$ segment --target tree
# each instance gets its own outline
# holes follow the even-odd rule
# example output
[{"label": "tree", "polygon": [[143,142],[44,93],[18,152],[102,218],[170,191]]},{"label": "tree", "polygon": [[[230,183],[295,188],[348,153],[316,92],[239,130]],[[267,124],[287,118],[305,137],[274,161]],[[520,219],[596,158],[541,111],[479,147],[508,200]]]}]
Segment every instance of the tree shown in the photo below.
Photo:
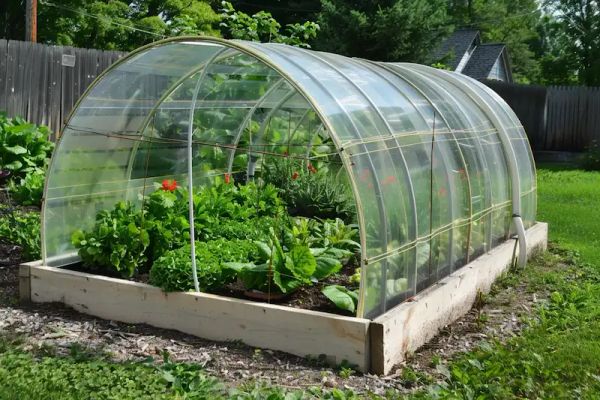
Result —
[{"label": "tree", "polygon": [[553,0],[547,4],[546,10],[548,14],[547,21],[545,26],[547,37],[543,50],[544,56],[544,70],[550,80],[562,81],[561,83],[571,83],[575,81],[580,84],[591,86],[600,86],[600,3],[596,0]]},{"label": "tree", "polygon": [[309,43],[316,37],[319,27],[316,23],[309,21],[301,23],[288,24],[283,30],[280,23],[269,13],[264,11],[260,11],[252,16],[240,11],[236,11],[231,3],[223,0],[220,18],[221,16],[221,22],[220,26],[226,38],[265,42],[272,42],[283,43],[303,47],[311,47]]},{"label": "tree", "polygon": [[219,17],[206,2],[198,0],[136,0],[129,2],[122,0],[62,0],[58,2],[46,1],[40,3],[38,21],[40,41],[44,43],[103,49],[131,50],[145,44],[165,37],[186,34],[200,34],[218,36],[219,32],[217,26]]},{"label": "tree", "polygon": [[506,44],[511,61],[515,80],[522,83],[538,82],[540,78],[540,66],[538,58],[534,50],[540,39],[538,28],[542,12],[539,8],[537,0],[449,0],[449,9],[453,22],[459,27],[470,27],[480,30],[483,42],[500,42]]},{"label": "tree", "polygon": [[451,29],[450,20],[446,10],[446,0],[382,0],[372,1],[362,0],[351,2],[340,0],[323,0],[321,12],[318,19],[321,31],[317,39],[316,47],[321,50],[343,54],[349,56],[364,57],[372,60],[426,62],[432,50]]},{"label": "tree", "polygon": [[321,0],[254,0],[250,3],[245,0],[230,0],[235,9],[251,15],[264,11],[269,13],[283,26],[296,23],[302,23],[305,21],[315,21],[321,9]]}]

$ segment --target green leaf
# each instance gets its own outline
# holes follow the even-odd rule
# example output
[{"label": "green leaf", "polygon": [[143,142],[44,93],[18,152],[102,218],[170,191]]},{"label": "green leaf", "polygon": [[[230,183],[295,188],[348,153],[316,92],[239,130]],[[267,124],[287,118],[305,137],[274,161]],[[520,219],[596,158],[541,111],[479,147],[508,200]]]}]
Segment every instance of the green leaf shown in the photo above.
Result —
[{"label": "green leaf", "polygon": [[14,145],[16,146],[8,146],[4,147],[5,150],[10,153],[17,155],[28,153],[26,148],[19,145]]},{"label": "green leaf", "polygon": [[12,162],[5,165],[4,166],[5,169],[15,171],[21,169],[23,165],[21,161],[16,160]]},{"label": "green leaf", "polygon": [[273,280],[275,283],[283,293],[288,293],[292,292],[302,286],[304,282],[293,277],[285,275],[276,270],[273,273]]},{"label": "green leaf", "polygon": [[339,308],[354,313],[356,309],[356,306],[358,298],[357,294],[340,285],[332,285],[325,287],[321,292]]},{"label": "green leaf", "polygon": [[286,257],[285,267],[297,278],[301,280],[307,280],[313,275],[317,267],[317,263],[315,257],[312,255],[308,246],[300,245],[294,245]]},{"label": "green leaf", "polygon": [[271,257],[272,252],[270,246],[266,243],[258,241],[253,242],[256,244],[260,254],[261,258],[265,260],[269,260]]},{"label": "green leaf", "polygon": [[255,268],[257,266],[253,263],[232,262],[226,262],[222,264],[222,267],[226,268],[231,269],[238,273],[245,270],[251,270]]},{"label": "green leaf", "polygon": [[316,261],[317,265],[316,269],[313,275],[317,280],[321,280],[338,272],[342,267],[342,265],[340,261],[334,258],[326,257],[317,257]]}]

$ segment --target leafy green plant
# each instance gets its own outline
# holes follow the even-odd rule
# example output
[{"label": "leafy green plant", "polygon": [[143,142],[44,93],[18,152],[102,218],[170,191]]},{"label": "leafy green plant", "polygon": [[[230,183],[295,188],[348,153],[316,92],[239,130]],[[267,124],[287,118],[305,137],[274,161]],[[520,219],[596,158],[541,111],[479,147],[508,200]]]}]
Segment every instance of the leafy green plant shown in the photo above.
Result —
[{"label": "leafy green plant", "polygon": [[3,206],[0,206],[0,241],[7,244],[15,244],[21,248],[23,261],[30,261],[40,258],[40,217],[39,212],[33,211],[27,212]]},{"label": "leafy green plant", "polygon": [[45,179],[45,175],[43,170],[36,169],[24,175],[26,176],[17,180],[11,180],[8,187],[12,198],[19,204],[27,206],[29,205],[34,206],[40,206],[42,201]]},{"label": "leafy green plant", "polygon": [[[258,258],[258,251],[256,246],[253,242],[246,240],[235,240],[229,241],[221,239],[205,242],[196,242],[195,249],[198,281],[201,291],[216,290],[231,282],[235,279],[235,271],[228,268],[222,268],[222,264],[228,262],[244,262]],[[150,283],[161,288],[166,291],[187,291],[194,288],[191,260],[191,249],[189,244],[178,249],[168,251],[154,262],[150,271]]]},{"label": "leafy green plant", "polygon": [[224,267],[235,271],[247,289],[265,291],[271,286],[278,289],[283,293],[290,293],[303,285],[312,283],[312,277],[317,268],[317,262],[309,247],[305,245],[295,245],[286,251],[272,228],[270,242],[256,242],[260,253],[258,263],[225,263]]},{"label": "leafy green plant", "polygon": [[243,221],[230,220],[219,223],[209,227],[205,226],[200,235],[203,240],[212,240],[221,238],[230,240],[235,239],[243,239],[263,241],[267,241],[269,236],[268,227],[276,225],[276,220],[271,217],[259,217]]},{"label": "leafy green plant", "polygon": [[339,308],[353,313],[356,311],[356,307],[358,302],[358,295],[357,291],[353,291],[343,286],[339,285],[329,285],[322,289],[322,293],[330,300]]},{"label": "leafy green plant", "polygon": [[176,191],[176,183],[171,190],[163,190],[159,187],[145,199],[144,204],[145,216],[144,227],[148,232],[150,241],[148,251],[150,259],[155,260],[169,250],[176,249],[183,246],[190,241],[188,210],[187,191],[180,189]]},{"label": "leafy green plant", "polygon": [[228,183],[221,179],[216,179],[213,185],[200,188],[194,195],[195,219],[195,224],[200,236],[209,237],[214,237],[212,229],[224,220],[233,221],[245,221],[258,217],[274,217],[283,213],[282,202],[279,198],[277,189],[271,184],[259,185],[252,182],[245,185],[235,185],[232,181]]},{"label": "leafy green plant", "polygon": [[255,41],[283,43],[296,46],[310,48],[309,42],[315,39],[320,28],[317,23],[309,21],[302,23],[288,24],[284,30],[282,30],[281,24],[275,20],[269,12],[261,11],[251,16],[241,11],[236,11],[231,3],[226,1],[221,1],[221,21],[220,25],[225,35],[231,38],[238,39]]},{"label": "leafy green plant", "polygon": [[279,188],[281,198],[286,204],[289,214],[293,216],[302,216],[310,218],[331,219],[339,218],[346,222],[353,222],[356,213],[352,195],[349,191],[349,187],[326,169],[317,169],[311,164],[306,164],[297,160],[283,157],[270,159],[265,165],[264,172],[262,177],[265,181]]},{"label": "leafy green plant", "polygon": [[216,378],[207,376],[199,365],[195,364],[171,362],[166,352],[163,356],[163,364],[156,368],[162,374],[162,378],[167,382],[170,388],[177,396],[177,398],[181,398],[189,400],[202,400],[207,399],[222,398],[225,387]]},{"label": "leafy green plant", "polygon": [[11,171],[13,178],[23,178],[29,172],[37,170],[43,170],[47,164],[48,158],[54,146],[48,139],[50,132],[48,128],[31,124],[19,117],[11,118],[7,118],[5,114],[0,113],[0,170],[7,170]]},{"label": "leafy green plant", "polygon": [[86,232],[77,229],[72,235],[72,244],[79,249],[79,256],[87,267],[100,269],[110,273],[117,273],[124,277],[132,277],[136,271],[143,271],[147,261],[147,249],[150,243],[150,238],[148,232],[143,226],[143,213],[137,209],[129,202],[118,202],[112,211],[101,211],[97,214],[95,223],[92,229]]}]

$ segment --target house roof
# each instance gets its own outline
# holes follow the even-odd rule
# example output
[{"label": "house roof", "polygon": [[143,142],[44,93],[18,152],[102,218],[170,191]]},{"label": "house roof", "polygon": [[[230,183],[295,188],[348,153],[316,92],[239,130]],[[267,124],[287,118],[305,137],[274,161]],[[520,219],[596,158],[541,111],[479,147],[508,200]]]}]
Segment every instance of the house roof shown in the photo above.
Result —
[{"label": "house roof", "polygon": [[480,41],[479,31],[475,29],[460,29],[455,31],[445,40],[442,43],[434,52],[433,57],[434,60],[440,60],[449,54],[453,54],[452,58],[447,61],[445,64],[453,70],[455,70],[464,54],[465,54],[475,40],[477,45]]},{"label": "house roof", "polygon": [[475,49],[463,70],[462,73],[476,79],[484,79],[488,77],[496,61],[501,57],[506,71],[510,79],[510,68],[508,68],[508,61],[506,51],[505,52],[506,46],[503,44],[480,44]]}]

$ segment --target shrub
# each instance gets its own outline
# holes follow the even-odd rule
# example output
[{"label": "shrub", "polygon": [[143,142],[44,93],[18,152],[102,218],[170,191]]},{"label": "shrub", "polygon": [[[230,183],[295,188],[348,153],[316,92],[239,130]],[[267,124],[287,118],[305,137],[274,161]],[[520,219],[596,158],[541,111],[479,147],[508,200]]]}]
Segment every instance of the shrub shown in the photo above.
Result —
[{"label": "shrub", "polygon": [[[258,258],[258,251],[253,243],[247,240],[237,240],[229,241],[220,239],[207,242],[196,242],[196,257],[197,273],[200,289],[203,291],[216,290],[231,282],[235,279],[235,272],[230,269],[220,268],[224,262],[246,262]],[[190,253],[191,255],[190,245],[181,248],[169,251],[155,261],[150,271],[150,283],[161,288],[166,291],[191,291],[194,287]]]},{"label": "shrub", "polygon": [[11,171],[13,178],[24,178],[27,173],[38,170],[44,170],[54,145],[48,138],[51,132],[47,127],[31,124],[18,117],[14,118],[7,118],[5,114],[0,114],[0,169]]},{"label": "shrub", "polygon": [[30,261],[40,258],[40,216],[38,212],[27,212],[0,206],[0,241],[9,244],[15,244],[21,248],[23,261]]},{"label": "shrub", "polygon": [[42,201],[45,179],[45,173],[41,170],[35,170],[28,173],[24,178],[20,178],[16,184],[17,180],[11,180],[9,184],[9,191],[12,197],[17,203],[28,206],[40,206]]},{"label": "shrub", "polygon": [[143,214],[128,202],[118,202],[113,210],[99,212],[92,230],[86,232],[79,230],[75,231],[72,236],[72,244],[79,249],[79,254],[85,266],[99,269],[109,273],[117,273],[124,277],[132,277],[136,271],[142,272],[147,260],[146,250],[150,244],[149,234],[143,227]]},{"label": "shrub", "polygon": [[580,163],[581,167],[585,170],[592,171],[596,171],[600,170],[600,143],[596,140],[592,140],[592,141],[583,154],[580,159]]}]

